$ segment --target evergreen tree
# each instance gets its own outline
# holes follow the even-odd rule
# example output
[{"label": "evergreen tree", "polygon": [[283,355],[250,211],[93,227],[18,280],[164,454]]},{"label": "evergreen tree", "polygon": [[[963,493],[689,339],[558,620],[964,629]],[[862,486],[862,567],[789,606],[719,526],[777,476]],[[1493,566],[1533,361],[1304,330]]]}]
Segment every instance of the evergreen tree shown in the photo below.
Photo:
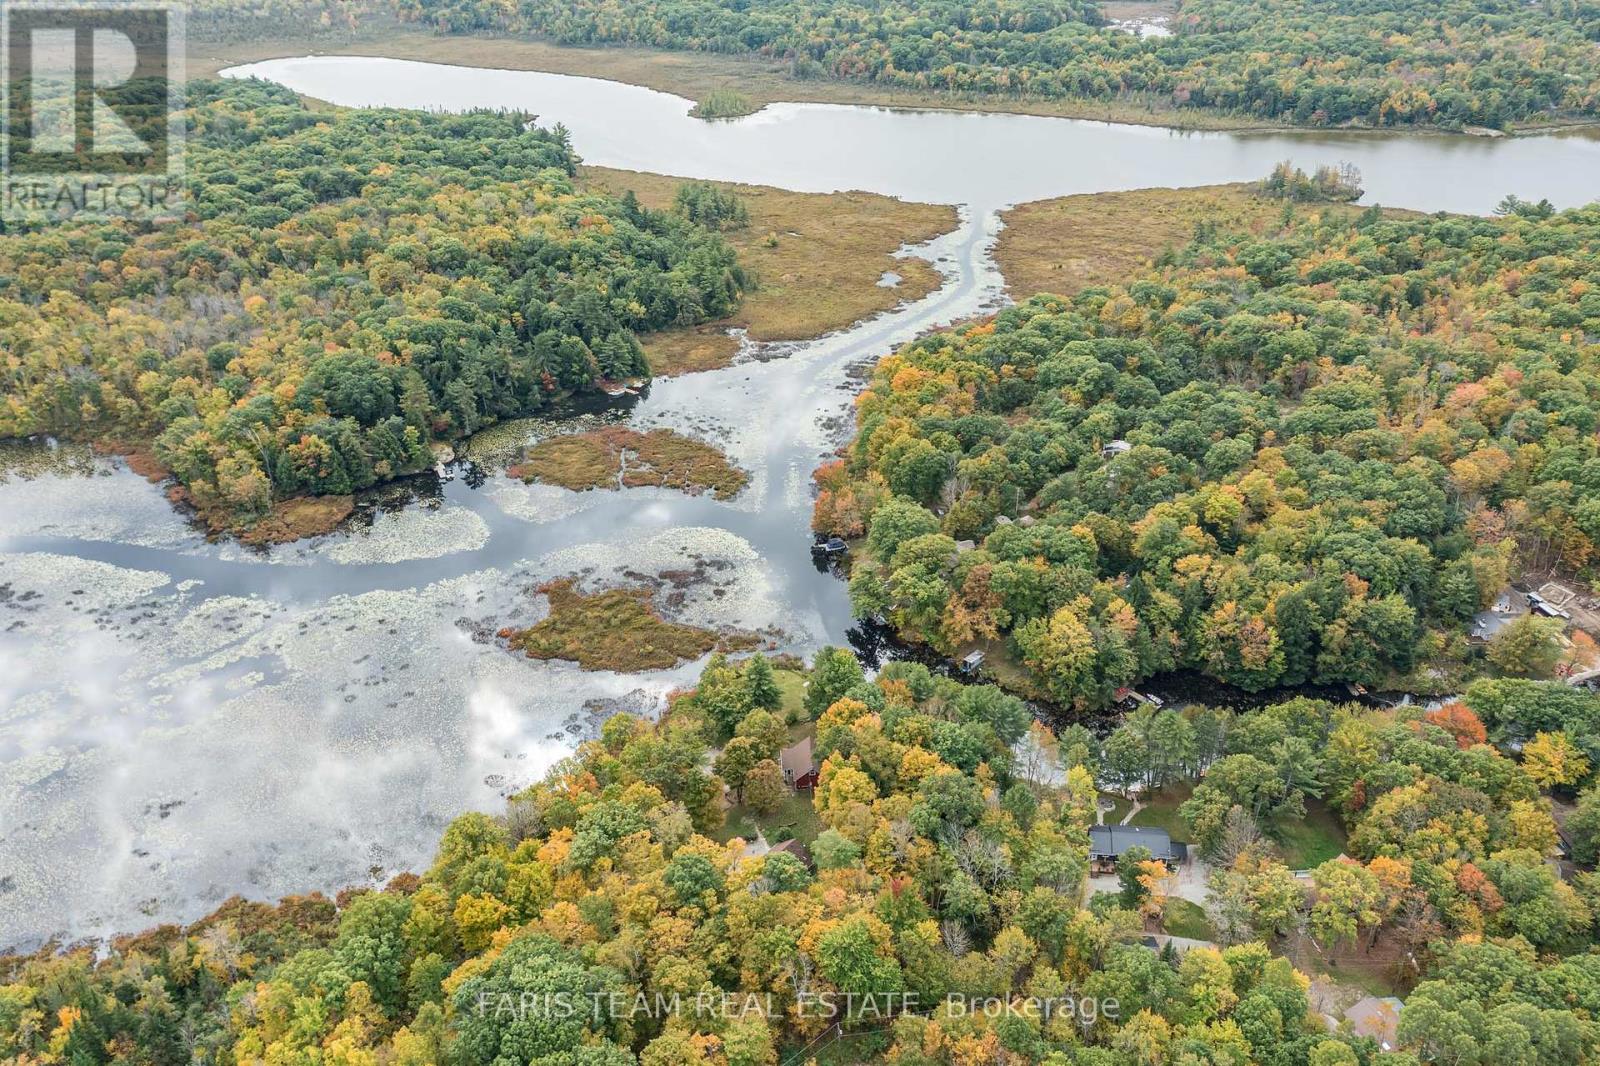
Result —
[{"label": "evergreen tree", "polygon": [[744,666],[743,675],[751,707],[772,711],[778,711],[782,705],[782,694],[776,682],[770,662],[761,653],[755,653]]}]

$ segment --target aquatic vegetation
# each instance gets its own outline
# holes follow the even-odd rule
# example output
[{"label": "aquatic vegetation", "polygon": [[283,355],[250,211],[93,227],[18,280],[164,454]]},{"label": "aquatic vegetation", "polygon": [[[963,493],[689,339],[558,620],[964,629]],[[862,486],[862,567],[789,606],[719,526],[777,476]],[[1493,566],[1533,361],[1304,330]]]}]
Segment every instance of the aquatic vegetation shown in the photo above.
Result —
[{"label": "aquatic vegetation", "polygon": [[622,426],[611,426],[589,431],[546,438],[529,449],[523,461],[508,468],[508,475],[528,481],[543,481],[577,491],[601,488],[656,486],[676,489],[695,495],[708,491],[723,500],[734,498],[748,481],[748,475],[730,464],[717,448],[666,429],[654,429],[644,433]]},{"label": "aquatic vegetation", "polygon": [[354,511],[354,497],[349,495],[298,497],[276,502],[266,514],[256,519],[240,533],[240,540],[248,544],[280,544],[331,532],[339,527]]},{"label": "aquatic vegetation", "polygon": [[[531,626],[545,616],[544,600],[525,591],[560,576],[583,572],[590,583],[634,586],[676,571],[695,570],[695,580],[662,586],[656,603],[677,622],[717,632],[760,632],[787,612],[764,564],[747,542],[721,529],[674,528],[624,544],[582,543],[545,555],[532,537],[496,537],[481,551],[438,557],[436,537],[470,536],[478,516],[466,509],[413,507],[392,520],[412,541],[401,546],[376,526],[371,546],[354,518],[343,532],[268,550],[204,542],[150,486],[123,470],[114,476],[12,482],[0,496],[0,537],[35,535],[41,523],[58,536],[94,538],[113,561],[121,544],[160,544],[113,565],[69,554],[82,548],[0,554],[0,759],[0,877],[14,877],[14,888],[0,892],[0,946],[135,931],[157,921],[193,921],[234,890],[269,898],[316,889],[333,892],[425,864],[439,833],[436,813],[490,808],[591,735],[585,704],[643,693],[627,705],[654,715],[670,691],[693,683],[693,665],[646,675],[584,671],[573,662],[510,655],[494,638],[499,626]],[[404,566],[375,568],[377,588],[342,564],[401,561]],[[814,646],[816,637],[798,626],[786,646]],[[12,522],[12,502],[26,511],[27,527]],[[529,487],[496,477],[517,493]]]},{"label": "aquatic vegetation", "polygon": [[349,564],[389,563],[442,557],[453,553],[476,551],[489,541],[489,527],[479,515],[462,506],[420,506],[410,505],[394,511],[384,511],[371,515],[369,526],[349,528],[349,535],[333,539],[324,549],[326,556],[337,562]]},{"label": "aquatic vegetation", "polygon": [[758,109],[748,96],[736,90],[728,89],[720,89],[707,94],[690,112],[693,116],[704,119],[721,119],[741,117],[753,113]]},{"label": "aquatic vegetation", "polygon": [[545,619],[526,629],[503,628],[498,635],[511,648],[535,659],[561,659],[577,662],[583,669],[631,672],[666,669],[716,650],[735,651],[758,647],[762,639],[753,634],[717,631],[665,621],[654,607],[655,590],[646,587],[614,588],[586,595],[578,590],[576,579],[566,578],[540,585],[537,591],[548,599],[551,611]]}]

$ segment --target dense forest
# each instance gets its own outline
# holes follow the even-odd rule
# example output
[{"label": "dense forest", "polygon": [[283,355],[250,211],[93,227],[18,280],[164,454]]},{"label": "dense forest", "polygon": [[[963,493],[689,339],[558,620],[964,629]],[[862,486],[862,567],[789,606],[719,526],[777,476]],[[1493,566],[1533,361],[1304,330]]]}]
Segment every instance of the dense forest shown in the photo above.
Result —
[{"label": "dense forest", "polygon": [[1600,115],[1600,5],[1591,0],[1360,0],[1180,0],[1169,37],[1142,38],[1106,26],[1098,5],[1064,0],[877,0],[855,3],[772,0],[401,0],[401,15],[445,31],[529,34],[573,45],[619,44],[759,55],[787,60],[797,76],[855,79],[906,89],[1098,100],[1146,96],[1169,105],[1207,107],[1304,125],[1372,124],[1499,127],[1539,117]]},{"label": "dense forest", "polygon": [[185,33],[190,39],[211,42],[255,42],[274,39],[286,34],[298,37],[343,36],[356,32],[379,20],[385,0],[217,0],[188,0],[185,6]]},{"label": "dense forest", "polygon": [[461,436],[505,417],[537,412],[552,396],[650,372],[635,334],[725,316],[736,307],[744,282],[733,253],[717,233],[682,214],[644,211],[635,200],[574,192],[575,157],[564,130],[535,128],[529,116],[509,113],[450,115],[382,110],[313,112],[287,90],[261,83],[203,82],[190,85],[189,221],[177,225],[85,224],[0,234],[0,438],[49,433],[150,449],[207,513],[246,523],[286,496],[346,494],[430,463],[429,442]]},{"label": "dense forest", "polygon": [[[1547,865],[1557,834],[1542,788],[1584,780],[1589,768],[1551,718],[1582,724],[1592,751],[1600,701],[1569,689],[1523,681],[1480,682],[1460,705],[1397,715],[1301,699],[1241,715],[1198,707],[1139,716],[1103,744],[1078,725],[1056,737],[995,687],[958,685],[914,664],[892,663],[870,682],[850,653],[825,648],[805,680],[756,656],[739,665],[717,657],[659,725],[620,715],[496,816],[466,813],[448,827],[426,872],[396,876],[385,888],[256,904],[235,899],[201,922],[121,939],[103,959],[86,950],[0,959],[0,1058],[13,1063],[256,1063],[358,1066],[774,1066],[778,1061],[881,1062],[898,1066],[1253,1064],[1323,1066],[1424,1063],[1572,1066],[1600,1052],[1600,955],[1592,951],[1600,881],[1590,872],[1563,883]],[[1204,772],[1182,816],[1213,863],[1202,920],[1209,943],[1156,951],[1139,941],[1167,921],[1169,874],[1141,848],[1129,849],[1114,876],[1088,883],[1088,832],[1101,789],[1186,778]],[[1283,950],[1359,954],[1373,945],[1402,946],[1398,978],[1409,991],[1394,1053],[1326,1022]],[[806,802],[816,823],[805,848],[751,852],[723,831],[725,784],[752,803],[793,729],[814,730],[821,780]],[[1296,875],[1276,841],[1307,803],[1328,803],[1348,829],[1350,854]],[[1490,744],[1532,735],[1520,762]]]},{"label": "dense forest", "polygon": [[[1464,659],[1464,624],[1522,569],[1589,570],[1600,544],[1600,208],[1560,214],[1508,200],[1506,219],[1295,216],[1287,206],[1280,229],[1260,235],[1219,233],[1203,223],[1193,243],[1142,278],[1064,298],[1039,296],[986,322],[927,337],[881,361],[857,407],[858,433],[843,459],[821,469],[814,523],[819,532],[865,538],[850,582],[854,608],[946,653],[1000,639],[1043,691],[1065,705],[1104,706],[1118,687],[1182,666],[1251,690],[1310,682],[1430,686],[1425,670]],[[1515,646],[1490,660],[1530,674],[1556,668],[1561,627],[1529,621],[1499,637]]]}]

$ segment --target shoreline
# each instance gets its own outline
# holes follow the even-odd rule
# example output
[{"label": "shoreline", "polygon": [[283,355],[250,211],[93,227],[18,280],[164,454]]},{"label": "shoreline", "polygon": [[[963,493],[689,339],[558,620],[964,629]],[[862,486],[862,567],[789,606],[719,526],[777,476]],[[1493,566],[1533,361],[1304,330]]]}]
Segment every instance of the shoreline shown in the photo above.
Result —
[{"label": "shoreline", "polygon": [[1208,110],[1161,109],[1137,102],[966,95],[886,88],[849,80],[802,80],[786,73],[780,60],[704,52],[658,50],[622,46],[576,47],[532,39],[495,35],[444,35],[398,23],[341,36],[288,36],[265,41],[236,43],[190,38],[187,59],[190,77],[211,77],[232,66],[309,55],[343,55],[410,60],[493,70],[530,71],[592,78],[640,87],[697,102],[713,91],[734,90],[749,98],[752,115],[775,103],[824,104],[918,111],[1007,114],[1143,127],[1179,133],[1283,133],[1406,136],[1525,137],[1600,128],[1600,118],[1525,123],[1497,131],[1452,130],[1435,127],[1305,126]]}]

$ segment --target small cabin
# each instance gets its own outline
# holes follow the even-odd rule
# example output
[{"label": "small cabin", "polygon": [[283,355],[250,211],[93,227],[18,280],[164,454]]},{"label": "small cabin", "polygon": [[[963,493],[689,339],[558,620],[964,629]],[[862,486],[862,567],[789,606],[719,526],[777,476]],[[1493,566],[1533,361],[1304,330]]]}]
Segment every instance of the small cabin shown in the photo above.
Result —
[{"label": "small cabin", "polygon": [[981,668],[985,660],[985,655],[982,651],[974,650],[960,661],[960,669],[963,674],[969,676],[975,675]]},{"label": "small cabin", "polygon": [[814,869],[813,860],[808,848],[798,840],[792,839],[773,845],[767,854],[786,853],[799,860],[808,870]]},{"label": "small cabin", "polygon": [[791,788],[797,791],[808,791],[816,788],[818,773],[814,759],[814,745],[812,737],[804,737],[795,743],[781,750],[779,756],[779,762],[785,778]]},{"label": "small cabin", "polygon": [[1375,997],[1369,996],[1354,1004],[1344,1012],[1344,1017],[1349,1023],[1354,1035],[1373,1039],[1383,1051],[1393,1051],[1398,1045],[1398,1022],[1405,1003],[1396,997]]},{"label": "small cabin", "polygon": [[1133,444],[1125,440],[1117,439],[1106,444],[1101,450],[1102,458],[1110,459],[1123,454],[1130,452]]}]

